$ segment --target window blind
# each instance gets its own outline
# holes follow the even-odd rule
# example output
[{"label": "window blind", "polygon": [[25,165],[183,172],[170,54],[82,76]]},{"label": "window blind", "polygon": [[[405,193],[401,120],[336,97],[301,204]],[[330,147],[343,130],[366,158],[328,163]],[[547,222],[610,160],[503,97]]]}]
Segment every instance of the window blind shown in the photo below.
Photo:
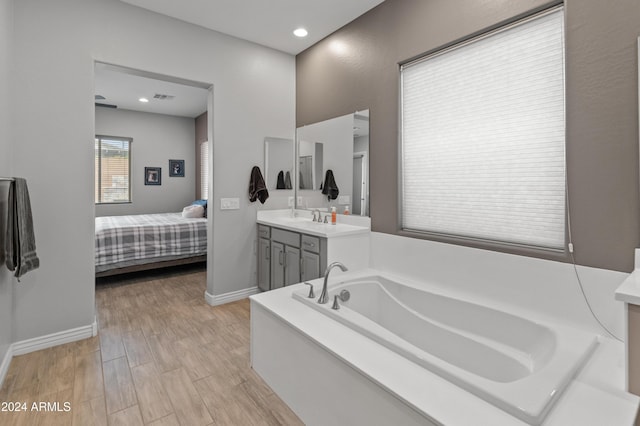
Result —
[{"label": "window blind", "polygon": [[563,9],[559,8],[401,67],[402,123],[402,229],[556,249],[563,249],[565,233],[565,142]]},{"label": "window blind", "polygon": [[209,142],[205,141],[200,144],[200,165],[201,199],[208,199],[209,189]]},{"label": "window blind", "polygon": [[131,139],[125,138],[95,137],[96,173],[95,189],[96,199],[96,203],[109,203],[130,202],[130,151]]}]

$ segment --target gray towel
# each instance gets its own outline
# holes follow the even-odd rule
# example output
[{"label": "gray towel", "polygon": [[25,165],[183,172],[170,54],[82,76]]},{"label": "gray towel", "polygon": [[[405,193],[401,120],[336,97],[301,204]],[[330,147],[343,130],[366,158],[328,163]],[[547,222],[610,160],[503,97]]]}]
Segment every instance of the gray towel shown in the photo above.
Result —
[{"label": "gray towel", "polygon": [[285,182],[285,189],[292,189],[292,185],[290,173],[288,170],[285,175],[284,184]]},{"label": "gray towel", "polygon": [[32,214],[29,195],[26,180],[22,178],[15,178],[14,182],[12,182],[9,189],[7,227],[7,234],[5,251],[6,255],[6,265],[10,271],[15,271],[15,275],[18,279],[26,273],[39,267],[39,260],[36,254],[35,235],[34,236]]},{"label": "gray towel", "polygon": [[258,166],[254,166],[251,171],[249,187],[249,198],[250,202],[254,202],[258,200],[263,204],[268,199],[269,195],[264,179],[260,170]]},{"label": "gray towel", "polygon": [[327,195],[328,201],[335,200],[339,194],[339,190],[335,181],[334,175],[331,169],[326,171],[324,183],[322,189],[322,194]]}]

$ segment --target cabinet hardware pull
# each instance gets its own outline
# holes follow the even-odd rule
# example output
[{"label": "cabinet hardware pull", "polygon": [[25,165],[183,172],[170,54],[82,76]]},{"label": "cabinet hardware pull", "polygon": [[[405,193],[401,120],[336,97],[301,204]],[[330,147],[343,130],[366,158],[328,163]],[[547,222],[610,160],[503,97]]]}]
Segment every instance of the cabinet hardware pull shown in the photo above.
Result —
[{"label": "cabinet hardware pull", "polygon": [[279,264],[282,265],[283,265],[283,252],[281,251],[278,253],[279,257]]},{"label": "cabinet hardware pull", "polygon": [[304,244],[310,247],[314,247],[315,245],[314,243],[304,242]]}]

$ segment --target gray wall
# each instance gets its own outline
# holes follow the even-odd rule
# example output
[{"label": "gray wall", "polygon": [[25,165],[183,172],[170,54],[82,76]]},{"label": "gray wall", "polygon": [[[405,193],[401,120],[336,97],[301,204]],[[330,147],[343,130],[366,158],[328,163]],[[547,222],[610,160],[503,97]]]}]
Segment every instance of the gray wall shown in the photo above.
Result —
[{"label": "gray wall", "polygon": [[[638,142],[637,67],[636,39],[640,33],[640,10],[637,0],[596,1],[566,0],[565,4],[566,22],[567,164],[573,237],[577,264],[623,271],[633,270],[633,249],[639,245]],[[387,0],[379,6],[300,54],[296,58],[296,127],[359,110],[370,108],[370,195],[372,226],[374,231],[394,234],[399,233],[398,202],[398,63],[514,18],[546,3],[539,0],[516,0],[492,2],[480,2],[473,0]],[[556,256],[518,249],[516,253],[567,261],[567,255]]]},{"label": "gray wall", "polygon": [[[10,65],[13,61],[12,54],[13,28],[13,0],[0,0],[0,176],[4,177],[13,176],[12,161],[12,153],[11,118],[12,114],[10,96]],[[4,265],[4,248],[7,207],[8,183],[0,181],[0,363],[4,358],[12,341],[13,315],[13,287],[16,282]]]},{"label": "gray wall", "polygon": [[[29,179],[37,242],[41,268],[25,276],[15,291],[15,340],[22,340],[91,324],[94,319],[94,255],[93,144],[88,142],[94,138],[94,60],[211,84],[213,91],[209,132],[213,142],[211,194],[219,207],[219,197],[239,197],[241,209],[229,211],[209,208],[208,292],[218,294],[255,287],[254,242],[256,238],[256,208],[249,205],[246,196],[251,165],[262,163],[264,135],[293,138],[295,107],[295,62],[292,56],[113,0],[62,0],[58,1],[22,0],[15,3],[14,72],[11,86],[20,88],[19,96],[11,97],[15,128],[21,131],[13,143],[13,172]],[[64,158],[70,167],[56,167],[52,159]],[[108,31],[97,30],[98,22],[108,23]],[[51,99],[57,100],[53,109]]]},{"label": "gray wall", "polygon": [[[123,204],[108,204],[96,205],[96,216],[175,212],[181,212],[184,207],[192,203],[196,198],[194,189],[196,172],[194,143],[195,135],[195,120],[191,118],[107,108],[95,108],[95,128],[98,135],[116,136],[133,138],[131,149],[131,203]],[[146,166],[161,167],[161,185],[144,185],[144,170]],[[169,177],[168,159],[178,159],[185,160],[185,177]]]}]

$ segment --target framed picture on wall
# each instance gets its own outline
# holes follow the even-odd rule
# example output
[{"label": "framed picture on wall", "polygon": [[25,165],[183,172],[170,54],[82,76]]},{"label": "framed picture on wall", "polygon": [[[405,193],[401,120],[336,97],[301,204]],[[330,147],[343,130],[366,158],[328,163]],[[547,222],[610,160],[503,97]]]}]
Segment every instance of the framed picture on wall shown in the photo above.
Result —
[{"label": "framed picture on wall", "polygon": [[145,185],[161,185],[161,167],[145,167]]},{"label": "framed picture on wall", "polygon": [[169,176],[172,177],[184,177],[185,175],[185,161],[183,160],[171,160],[170,158],[169,163]]}]

